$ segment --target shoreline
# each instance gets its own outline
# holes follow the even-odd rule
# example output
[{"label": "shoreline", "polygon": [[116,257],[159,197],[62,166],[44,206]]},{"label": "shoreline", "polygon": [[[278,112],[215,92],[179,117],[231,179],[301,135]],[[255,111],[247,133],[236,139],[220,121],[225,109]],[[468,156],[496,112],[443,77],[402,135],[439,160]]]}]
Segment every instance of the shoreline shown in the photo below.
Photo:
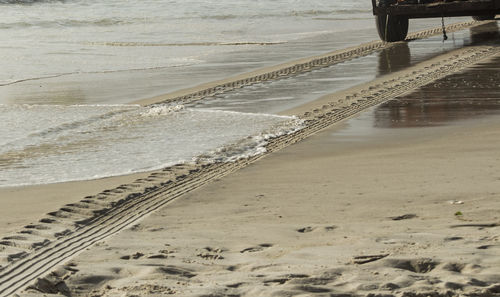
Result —
[{"label": "shoreline", "polygon": [[[10,205],[0,215],[3,219],[2,224],[6,229],[0,229],[1,234],[7,234],[18,230],[22,226],[35,223],[50,211],[56,211],[59,207],[71,203],[76,203],[88,196],[97,196],[108,190],[112,190],[124,185],[133,184],[136,180],[143,181],[152,175],[161,174],[162,170],[157,170],[129,175],[117,176],[94,180],[82,181],[43,185],[5,188],[0,188],[0,198],[5,205]],[[372,81],[336,93],[323,96],[313,101],[285,111],[278,114],[285,115],[302,115],[306,119],[318,112],[327,112],[322,110],[333,102],[335,102],[333,109],[343,108],[355,102],[355,98],[346,101],[342,99],[352,93],[359,93],[366,89],[372,89],[374,85],[379,85],[385,81],[398,77],[401,73],[409,73],[408,69],[399,72],[383,76]],[[428,67],[443,56],[450,57],[456,52],[465,51],[461,49],[421,63],[420,68]],[[298,64],[297,60],[286,64],[264,69],[260,73],[266,73],[271,70],[279,72],[282,68]],[[37,210],[26,208],[16,201],[23,200],[27,204],[35,202],[41,203]],[[298,60],[300,62],[315,61],[322,60],[317,57]],[[178,97],[178,92],[161,98],[162,99]],[[255,77],[256,73],[252,72],[242,76],[246,77]],[[338,51],[326,54],[324,56],[339,55]],[[350,52],[352,49],[340,50],[340,56],[345,52]],[[9,215],[13,213],[17,214],[14,218]],[[198,90],[207,87],[203,84]],[[218,81],[212,84],[217,85],[222,82]],[[144,183],[143,187],[147,187],[149,183]],[[361,47],[370,46],[374,42]],[[229,78],[225,83],[234,79]],[[150,102],[142,104],[154,104]],[[14,208],[17,212],[11,212]],[[193,91],[189,88],[188,92]],[[322,108],[313,109],[321,106]]]},{"label": "shoreline", "polygon": [[[371,41],[363,44],[303,58],[272,66],[259,69],[223,79],[202,84],[151,98],[134,101],[132,104],[146,105],[150,105],[173,102],[179,102],[184,103],[197,101],[203,98],[254,84],[271,81],[312,71],[316,69],[327,67],[350,60],[365,56],[385,48],[390,48],[393,44],[385,44],[381,41]],[[467,22],[455,23],[446,26],[446,31],[450,33],[490,23],[492,21],[465,21]],[[442,28],[433,28],[410,33],[406,40],[417,40],[441,34]]]},{"label": "shoreline", "polygon": [[[4,218],[1,222],[5,229],[0,229],[0,234],[6,234],[16,231],[15,226],[19,227],[34,223],[48,212],[55,211],[64,204],[75,203],[87,196],[95,196],[104,191],[114,189],[122,185],[131,184],[136,180],[147,179],[148,176],[162,171],[156,170],[128,175],[109,177],[102,179],[43,185],[4,188],[0,188],[0,198],[4,204],[12,206],[5,208],[5,212],[0,214]],[[236,80],[245,80],[262,76],[273,71],[279,77],[283,70],[306,64],[316,65],[328,57],[333,57],[329,63],[334,63],[362,55],[365,50],[369,52],[383,45],[379,42],[370,42],[360,46],[332,52],[323,55],[306,58],[248,73],[221,81],[216,81],[210,84],[205,84],[195,88],[177,92],[145,101],[134,103],[144,105],[153,104],[163,101],[186,96],[180,94],[207,92],[207,88],[215,91],[214,85],[229,85]],[[350,104],[350,102],[342,102],[344,97],[349,94],[359,92],[364,89],[383,81],[391,77],[397,77],[398,74],[389,74],[371,81],[336,93],[323,96],[313,101],[279,113],[283,115],[299,115],[306,114],[315,107],[326,106],[331,102],[335,102],[340,107]],[[37,202],[41,204],[39,209],[35,211],[28,208],[24,211],[22,207],[17,201],[23,200],[27,204]],[[429,34],[434,34],[434,30],[414,33],[415,36],[425,36]],[[10,209],[17,209],[15,218],[10,217]],[[310,71],[315,68],[301,66],[302,71]],[[472,22],[454,24],[459,28]],[[436,58],[420,63],[430,65]],[[69,189],[77,187],[77,194]],[[477,22],[474,24],[481,24],[484,22]],[[450,56],[449,52],[443,56]],[[267,79],[273,79],[270,75]]]},{"label": "shoreline", "polygon": [[[474,188],[465,192],[478,192],[482,189],[497,194],[488,187],[483,187],[484,179],[492,177],[490,173],[484,176],[480,174],[486,161],[491,163],[491,148],[495,147],[495,143],[489,143],[485,149],[485,143],[478,141],[488,136],[494,139],[500,139],[495,137],[497,123],[496,119],[485,120],[482,126],[469,128],[453,127],[453,133],[445,138],[437,132],[435,137],[428,138],[420,144],[412,140],[405,142],[397,137],[395,147],[386,147],[387,143],[379,143],[373,147],[359,151],[355,150],[347,150],[356,156],[347,156],[342,164],[342,154],[332,154],[332,147],[328,148],[329,138],[323,136],[332,131],[331,124],[343,122],[369,107],[412,92],[430,83],[447,77],[451,74],[473,69],[480,61],[482,66],[498,60],[498,50],[492,46],[476,46],[456,50],[419,64],[399,72],[384,76],[367,84],[350,89],[351,96],[345,92],[337,93],[326,96],[290,112],[299,115],[308,122],[308,126],[292,136],[287,136],[271,141],[267,148],[269,152],[263,156],[240,161],[235,164],[222,164],[212,165],[208,164],[186,165],[165,169],[157,172],[147,173],[145,177],[137,179],[128,184],[123,184],[112,190],[106,190],[92,197],[87,197],[79,202],[72,205],[68,205],[58,211],[52,213],[40,223],[27,227],[22,234],[31,234],[25,236],[29,240],[39,240],[40,236],[49,234],[54,241],[46,243],[44,247],[28,255],[28,259],[19,264],[15,262],[12,266],[7,266],[10,272],[32,261],[39,263],[38,253],[42,253],[46,250],[51,252],[55,248],[59,249],[50,255],[59,261],[63,261],[68,258],[60,258],[69,253],[76,254],[83,251],[86,247],[90,248],[93,243],[100,242],[91,249],[100,251],[94,255],[98,258],[107,256],[106,252],[101,252],[100,247],[116,241],[112,238],[105,242],[101,240],[116,234],[116,239],[141,229],[142,222],[135,224],[131,229],[127,229],[132,224],[142,218],[146,217],[143,222],[148,222],[149,218],[162,220],[162,213],[167,211],[167,216],[178,217],[175,221],[171,222],[172,226],[179,226],[184,224],[184,220],[178,220],[184,215],[185,217],[194,216],[185,223],[195,227],[198,221],[198,227],[192,230],[184,226],[177,231],[195,232],[190,235],[171,238],[175,241],[191,240],[194,233],[204,232],[218,234],[217,228],[201,228],[211,222],[226,225],[224,212],[220,205],[213,202],[219,198],[228,199],[230,205],[233,201],[235,192],[241,191],[237,209],[235,211],[236,216],[228,216],[233,219],[238,220],[239,214],[246,213],[251,217],[243,216],[240,219],[248,223],[253,222],[261,227],[255,230],[264,230],[262,223],[271,217],[275,220],[277,216],[286,217],[277,213],[283,212],[290,219],[309,219],[312,208],[297,216],[292,215],[297,211],[303,211],[297,207],[304,199],[292,201],[287,200],[294,192],[299,196],[307,195],[300,188],[307,188],[312,195],[306,198],[319,199],[314,206],[319,207],[330,191],[336,191],[351,180],[358,186],[348,189],[349,195],[344,199],[366,195],[363,185],[367,185],[368,193],[379,186],[380,182],[374,182],[373,177],[380,173],[388,172],[388,188],[395,187],[392,191],[373,192],[381,195],[380,199],[367,200],[360,197],[360,201],[369,205],[383,207],[396,201],[388,199],[396,194],[406,193],[406,188],[410,188],[415,195],[420,191],[433,190],[433,186],[426,188],[421,186],[427,183],[434,185],[427,175],[428,168],[433,168],[432,174],[443,174],[435,176],[437,181],[444,180],[435,185],[446,194],[453,190],[453,179],[447,179],[446,172],[459,173],[454,171],[455,166],[469,170],[476,167],[474,176],[482,176],[481,183],[467,184],[467,180],[471,178],[468,170],[461,178],[461,186]],[[263,252],[266,257],[262,259],[262,263],[269,260],[268,255],[273,259],[283,258],[281,252],[274,254],[273,247],[277,245],[271,242],[276,235],[274,233],[258,234],[245,233],[246,229],[243,234],[250,236],[257,236],[261,243],[246,241],[249,246],[240,246],[240,243],[229,243],[219,248],[207,244],[204,249],[200,245],[196,248],[203,259],[216,260],[226,258],[223,254],[227,249],[229,257],[242,254]],[[257,203],[257,208],[251,208],[249,213],[245,208],[241,209],[241,202],[252,198],[245,196],[252,191],[247,187],[261,186],[265,187],[267,181],[268,189],[278,199],[273,211],[266,210],[268,206]],[[494,216],[487,211],[491,204],[484,204],[484,199],[471,199],[473,205],[479,206],[479,210],[469,212],[465,218],[473,223],[460,225],[458,228],[468,228],[470,224],[476,226],[486,226],[480,230],[497,227]],[[300,226],[297,221],[297,229],[288,231],[281,229],[289,237],[282,240],[297,239],[297,233],[314,233],[316,229],[326,231],[320,236],[327,236],[328,232],[336,230],[338,226],[329,222],[313,222],[304,226]],[[415,217],[413,212],[400,214],[385,214],[386,210],[380,209],[373,218],[360,205],[352,209],[359,212],[360,218],[366,216],[376,221],[381,219],[380,212],[384,212],[382,223],[382,230],[391,229],[386,223],[388,215],[393,221],[408,220],[412,223]],[[415,166],[422,166],[423,162],[429,166],[421,168],[420,181],[416,186],[410,182],[413,175],[401,169],[403,164],[409,164]],[[183,275],[191,271],[198,271],[196,267],[192,268],[185,267],[189,262],[183,262],[182,266],[171,268],[172,263],[168,264],[165,271],[176,271]],[[254,176],[247,179],[255,182],[245,183],[245,177],[232,185],[225,186],[220,184],[239,178],[237,177],[253,171]],[[431,205],[437,200],[429,200],[422,199],[423,207],[431,213],[436,211],[431,217],[439,214]],[[20,242],[26,240],[19,237],[6,238],[11,243],[10,248],[13,250],[21,247]],[[402,262],[411,266],[413,270],[427,269],[419,264],[414,267],[412,261],[420,261],[426,257],[414,259],[410,257]],[[352,228],[348,227],[346,234],[364,229],[364,221],[353,222]],[[456,265],[450,260],[446,259],[432,262],[424,261],[434,268],[441,265]],[[304,275],[316,275],[322,271],[317,266],[321,258],[314,261],[315,268],[304,271]],[[383,269],[399,268],[395,258],[379,263],[385,263]],[[375,253],[355,255],[354,260],[364,261],[365,257],[386,255],[385,251],[376,255]],[[282,168],[287,174],[282,175],[287,178],[300,179],[296,181],[278,181],[282,177],[279,173]],[[460,158],[465,152],[476,151],[482,153],[464,159]],[[481,246],[491,246],[495,249],[495,237],[491,237]],[[291,258],[285,258],[282,264],[301,265],[301,261],[296,262]],[[57,244],[59,240],[64,240],[64,234],[70,234],[73,242]],[[148,232],[163,232],[164,227],[146,227]],[[348,177],[366,174],[366,183]],[[198,264],[198,259],[186,254],[181,258]],[[140,259],[145,254],[139,250],[138,254],[129,255],[129,259]],[[248,272],[255,268],[250,264],[250,270],[242,269],[240,274],[243,278],[248,277]],[[359,248],[369,250],[367,241],[361,239]],[[174,206],[185,204],[187,208],[183,212],[175,213],[178,209]],[[214,211],[214,216],[208,216],[208,222],[200,219],[207,215],[206,210]],[[336,213],[341,218],[345,213],[337,213],[335,204],[330,204],[331,212]],[[481,280],[487,290],[492,289],[490,280]],[[390,179],[399,179],[407,180],[401,184],[391,184]],[[268,276],[278,276],[284,273],[284,269],[279,269]],[[395,161],[387,164],[381,161],[396,155]],[[411,154],[411,161],[404,158],[410,153],[414,153],[416,148],[420,149],[420,154]],[[228,234],[242,231],[229,225]],[[427,222],[432,225],[433,220],[426,220],[419,228],[428,228]],[[434,162],[441,164],[442,168],[428,163],[426,156]],[[315,245],[306,247],[325,249],[332,245],[325,243],[327,247]],[[272,164],[263,175],[260,166],[270,166],[264,164]],[[165,238],[172,236],[171,229],[165,229]],[[23,282],[30,281],[20,274],[15,276]],[[192,252],[191,248],[176,250],[180,253]],[[329,179],[322,184],[310,179],[324,179]],[[89,283],[89,286],[97,287],[101,290],[100,283]],[[379,168],[388,165],[387,171],[378,172]],[[142,239],[134,244],[134,249],[145,241]],[[88,271],[88,266],[76,277],[80,277]],[[192,247],[196,247],[199,242],[185,243]],[[490,271],[497,272],[487,267],[486,270],[480,270],[481,274]],[[215,195],[213,199],[205,200],[209,193]],[[256,193],[255,198],[262,198],[267,195]],[[468,139],[463,147],[459,145],[463,139]],[[454,220],[461,214],[446,218]],[[348,164],[363,164],[363,167],[353,166]],[[463,236],[476,236],[471,233],[464,233]],[[113,280],[114,278],[105,277],[102,281]],[[191,283],[187,282],[185,286],[189,287],[197,282]],[[150,255],[155,259],[160,259],[159,255]],[[19,285],[15,278],[8,282],[16,282],[15,286]],[[424,154],[428,150],[433,151],[431,155]],[[412,287],[415,283],[411,282],[405,287]],[[170,203],[170,207],[162,208],[166,203]],[[229,240],[239,237],[235,233]],[[248,280],[252,285],[256,284],[255,280]],[[293,191],[289,191],[294,186],[300,187]],[[474,248],[482,249],[468,245],[467,250]],[[178,291],[184,288],[173,285]],[[77,245],[82,241],[77,249],[70,245]],[[337,192],[341,197],[347,193]],[[403,228],[401,232],[409,226],[402,224]],[[351,169],[351,174],[342,175]],[[323,167],[324,169],[318,171],[316,167]],[[344,217],[344,221],[349,221],[349,217]],[[400,289],[403,285],[400,281],[398,285]],[[94,234],[96,229],[98,234],[94,236],[89,233]],[[219,196],[220,191],[227,193]],[[32,248],[39,243],[33,242]],[[443,160],[442,153],[447,152]],[[175,199],[182,195],[184,199]],[[271,250],[271,256],[265,250]],[[449,277],[447,271],[443,277]],[[108,288],[103,293],[110,293]],[[118,245],[128,246],[122,242]],[[357,163],[361,159],[367,161]],[[125,228],[121,234],[117,232]],[[391,250],[389,254],[398,252]],[[110,269],[108,265],[102,269]],[[423,290],[422,288],[417,286],[417,290]],[[143,235],[150,236],[146,231]],[[18,254],[23,260],[24,255]],[[331,175],[337,176],[331,180]],[[208,241],[214,237],[208,236]],[[88,261],[94,261],[91,256]],[[348,291],[353,288],[343,288]],[[477,184],[482,188],[476,189]],[[84,263],[80,260],[77,265]],[[59,228],[66,228],[62,232]],[[53,265],[40,263],[39,265]],[[449,283],[456,283],[450,279]],[[492,250],[488,247],[483,250]],[[419,208],[414,212],[423,210]],[[397,150],[402,147],[402,152]],[[346,204],[346,209],[351,207]],[[446,228],[439,231],[445,232]],[[387,256],[374,260],[377,261]],[[274,164],[272,160],[278,160]],[[59,257],[57,253],[63,253]],[[52,261],[50,257],[46,261]],[[250,261],[246,257],[244,261]],[[468,278],[468,274],[462,277]],[[6,282],[4,286],[10,286]],[[236,292],[240,286],[236,286]],[[290,289],[297,291],[295,287]],[[153,213],[154,209],[159,211]],[[115,219],[116,223],[110,221]],[[50,224],[53,229],[48,228]],[[128,267],[134,269],[133,265]],[[69,279],[67,283],[71,286]],[[200,187],[204,187],[201,192]],[[128,215],[132,215],[129,220]],[[340,252],[345,254],[345,250]],[[497,261],[497,257],[492,260]],[[342,182],[345,178],[349,179]],[[486,219],[489,221],[480,221]],[[462,283],[458,282],[460,287]],[[176,188],[177,184],[181,185]],[[173,215],[170,211],[174,211]],[[261,235],[265,237],[261,239]]]},{"label": "shoreline", "polygon": [[[95,195],[105,190],[116,188],[122,184],[128,184],[138,178],[142,178],[157,171],[149,171],[130,175],[116,176],[93,180],[68,182],[44,185],[23,186],[0,188],[0,199],[3,204],[10,206],[5,208],[5,212],[0,214],[3,219],[0,223],[0,235],[16,231],[16,226],[20,227],[35,222],[39,217],[68,203],[75,203],[87,196]],[[268,79],[279,78],[282,74],[283,69],[291,69],[299,65],[310,64],[322,59],[330,59],[327,65],[339,63],[347,59],[352,59],[369,53],[383,46],[380,41],[373,41],[362,45],[334,51],[317,56],[308,57],[269,67],[243,74],[185,89],[153,98],[131,102],[130,104],[149,105],[176,99],[195,93],[207,94],[214,91],[217,86],[232,84],[239,81],[243,83],[253,83],[259,81],[264,77]],[[23,205],[37,201],[40,205],[38,217],[35,211],[24,211],[19,201],[23,201]],[[296,108],[279,113],[283,115],[295,115],[303,112]],[[456,26],[460,27],[470,22],[454,24],[449,27],[450,32]],[[311,71],[310,66],[301,66],[302,71]],[[10,213],[23,214],[14,218],[10,217]],[[412,34],[418,36],[423,35],[424,30]],[[303,105],[307,108],[315,104],[310,102]],[[70,189],[77,187],[77,193],[71,193]],[[16,209],[15,212],[6,211]]]}]

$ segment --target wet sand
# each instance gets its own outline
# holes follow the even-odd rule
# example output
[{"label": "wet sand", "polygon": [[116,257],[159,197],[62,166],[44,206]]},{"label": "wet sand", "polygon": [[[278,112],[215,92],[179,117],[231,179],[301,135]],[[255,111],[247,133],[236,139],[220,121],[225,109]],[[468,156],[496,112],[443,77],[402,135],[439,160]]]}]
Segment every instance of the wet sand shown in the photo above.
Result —
[{"label": "wet sand", "polygon": [[500,292],[500,218],[497,211],[500,206],[500,177],[497,170],[500,165],[500,128],[498,86],[500,59],[498,55],[492,59],[401,96],[275,153],[239,171],[185,195],[123,232],[83,253],[55,273],[66,278],[59,282],[60,293],[70,291],[73,296],[161,296],[168,295],[191,296],[497,296]]}]

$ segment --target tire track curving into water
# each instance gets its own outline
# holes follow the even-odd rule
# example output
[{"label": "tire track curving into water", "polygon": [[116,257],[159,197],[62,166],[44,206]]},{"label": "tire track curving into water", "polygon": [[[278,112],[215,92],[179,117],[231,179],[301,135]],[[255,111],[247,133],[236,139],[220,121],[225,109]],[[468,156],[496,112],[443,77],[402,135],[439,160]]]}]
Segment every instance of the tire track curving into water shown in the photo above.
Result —
[{"label": "tire track curving into water", "polygon": [[[148,104],[161,104],[174,102],[178,104],[188,104],[211,96],[218,95],[234,90],[260,83],[273,81],[284,79],[313,71],[319,69],[328,67],[357,58],[369,55],[373,53],[393,46],[394,44],[381,41],[372,41],[361,45],[316,56],[302,59],[279,65],[262,69],[224,80],[207,84],[191,89],[183,90],[167,95],[156,97],[149,100],[141,100],[141,102]],[[443,30],[441,26],[408,34],[406,41],[423,39],[442,34]],[[446,31],[450,33],[486,24],[493,21],[467,21],[446,26]]]},{"label": "tire track curving into water", "polygon": [[[500,55],[500,46],[472,46],[447,53],[399,72],[390,74],[363,85],[342,92],[324,96],[318,100],[319,105],[316,109],[302,111],[298,114],[304,121],[306,127],[294,133],[280,136],[269,140],[264,154],[227,163],[180,165],[151,173],[149,177],[93,196],[86,197],[79,203],[68,205],[42,219],[39,224],[30,225],[18,233],[27,239],[5,238],[0,242],[3,253],[11,256],[0,270],[0,296],[7,296],[18,292],[49,272],[56,266],[67,261],[90,246],[119,232],[171,201],[212,181],[220,178],[242,168],[270,154],[308,137],[331,125],[348,118],[370,107],[391,99],[459,71],[491,57]],[[364,52],[365,45],[359,48],[360,53]],[[310,67],[302,71],[310,71]]]}]

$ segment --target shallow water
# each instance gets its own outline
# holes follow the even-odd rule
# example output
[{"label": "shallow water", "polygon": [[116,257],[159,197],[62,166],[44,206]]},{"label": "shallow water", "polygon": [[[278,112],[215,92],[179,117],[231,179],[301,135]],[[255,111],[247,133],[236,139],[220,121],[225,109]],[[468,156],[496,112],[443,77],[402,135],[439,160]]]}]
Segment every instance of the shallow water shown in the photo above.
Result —
[{"label": "shallow water", "polygon": [[[0,186],[40,184],[74,180],[83,180],[151,170],[181,163],[194,161],[202,154],[204,161],[212,162],[217,161],[222,162],[261,153],[267,137],[290,132],[300,127],[300,121],[290,117],[260,114],[250,114],[220,111],[186,109],[181,106],[165,106],[143,107],[130,105],[118,106],[81,105],[77,106],[47,105],[0,105],[0,121],[12,124],[0,127],[0,134],[5,136],[0,142]],[[27,124],[22,121],[33,116],[33,120]],[[219,150],[233,143],[232,149]]]},{"label": "shallow water", "polygon": [[[310,36],[316,36],[326,32],[345,31],[349,28],[346,23],[366,19],[370,12],[369,3],[361,0],[344,2],[323,0],[311,2],[281,0],[275,1],[221,0],[217,1],[175,0],[121,1],[116,0],[92,1],[79,0],[69,1],[4,1],[0,2],[1,17],[0,24],[0,58],[2,69],[0,76],[0,86],[28,80],[64,75],[87,73],[117,72],[178,67],[203,63],[208,57],[236,51],[242,48],[253,49],[288,42]],[[338,23],[343,26],[331,26]]]},{"label": "shallow water", "polygon": [[373,54],[307,73],[278,81],[268,82],[237,90],[209,98],[192,105],[206,108],[247,112],[262,112],[277,113],[314,100],[324,95],[344,90],[359,84],[367,82],[379,76],[402,70],[423,61],[465,46],[489,43],[500,42],[498,25],[494,23],[450,34],[450,41],[443,42],[441,35],[425,39],[402,43],[396,43],[389,47]]}]

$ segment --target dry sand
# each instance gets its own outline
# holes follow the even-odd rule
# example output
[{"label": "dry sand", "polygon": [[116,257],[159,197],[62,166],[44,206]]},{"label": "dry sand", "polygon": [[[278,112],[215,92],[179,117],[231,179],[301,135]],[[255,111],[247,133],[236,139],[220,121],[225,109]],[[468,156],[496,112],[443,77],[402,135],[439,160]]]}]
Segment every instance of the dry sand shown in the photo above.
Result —
[{"label": "dry sand", "polygon": [[[403,296],[500,296],[500,146],[500,117],[486,116],[456,122],[446,126],[400,129],[380,129],[376,136],[346,137],[345,131],[356,119],[344,122],[273,154],[235,173],[183,196],[127,230],[81,254],[70,263],[56,271],[66,279],[60,285],[61,291],[70,290],[73,296]],[[500,99],[497,92],[488,94],[494,100]],[[490,68],[498,68],[498,59]]]}]

